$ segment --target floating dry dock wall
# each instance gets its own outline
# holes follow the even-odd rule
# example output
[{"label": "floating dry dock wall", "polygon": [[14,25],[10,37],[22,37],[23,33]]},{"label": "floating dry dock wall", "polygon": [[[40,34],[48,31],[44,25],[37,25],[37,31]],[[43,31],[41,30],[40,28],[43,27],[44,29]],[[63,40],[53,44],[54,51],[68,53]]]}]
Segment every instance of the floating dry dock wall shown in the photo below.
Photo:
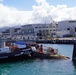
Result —
[{"label": "floating dry dock wall", "polygon": [[74,44],[73,53],[72,60],[75,61],[76,61],[76,43]]}]

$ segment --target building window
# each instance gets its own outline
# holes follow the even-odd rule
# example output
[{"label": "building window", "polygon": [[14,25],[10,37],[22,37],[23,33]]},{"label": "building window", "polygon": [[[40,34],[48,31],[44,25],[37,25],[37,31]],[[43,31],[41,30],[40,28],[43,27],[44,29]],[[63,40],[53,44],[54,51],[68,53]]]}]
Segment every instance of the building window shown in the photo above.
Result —
[{"label": "building window", "polygon": [[67,30],[70,30],[70,28],[67,28]]},{"label": "building window", "polygon": [[55,28],[55,26],[52,27]]},{"label": "building window", "polygon": [[52,30],[55,31],[55,29]]},{"label": "building window", "polygon": [[39,27],[34,27],[37,28]]}]

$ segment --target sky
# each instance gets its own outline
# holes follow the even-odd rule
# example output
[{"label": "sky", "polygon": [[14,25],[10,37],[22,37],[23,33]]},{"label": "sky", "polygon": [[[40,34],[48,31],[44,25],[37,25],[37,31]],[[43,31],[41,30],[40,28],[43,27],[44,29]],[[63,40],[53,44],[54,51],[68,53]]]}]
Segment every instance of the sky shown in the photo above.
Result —
[{"label": "sky", "polygon": [[76,20],[76,12],[75,14],[76,10],[76,0],[0,0],[0,29],[1,27],[5,27],[18,26],[28,24],[44,23],[52,23],[53,21],[60,22],[58,21],[71,20]]}]

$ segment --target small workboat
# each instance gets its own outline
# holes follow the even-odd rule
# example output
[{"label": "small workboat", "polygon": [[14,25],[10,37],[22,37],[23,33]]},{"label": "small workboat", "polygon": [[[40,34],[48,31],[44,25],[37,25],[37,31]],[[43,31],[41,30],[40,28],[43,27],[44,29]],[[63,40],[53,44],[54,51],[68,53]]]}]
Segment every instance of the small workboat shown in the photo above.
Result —
[{"label": "small workboat", "polygon": [[47,54],[42,53],[44,54],[37,52],[33,51],[31,56],[34,58],[47,59],[62,59],[67,60],[65,59],[70,59],[70,58],[63,55],[58,54],[54,55],[55,54],[51,55]]},{"label": "small workboat", "polygon": [[54,54],[50,52],[48,52],[48,50],[45,52],[41,53],[38,51],[33,47],[32,50],[33,50],[31,55],[33,59],[34,58],[47,59],[65,59],[63,60],[71,59],[69,57],[59,54],[58,53]]}]

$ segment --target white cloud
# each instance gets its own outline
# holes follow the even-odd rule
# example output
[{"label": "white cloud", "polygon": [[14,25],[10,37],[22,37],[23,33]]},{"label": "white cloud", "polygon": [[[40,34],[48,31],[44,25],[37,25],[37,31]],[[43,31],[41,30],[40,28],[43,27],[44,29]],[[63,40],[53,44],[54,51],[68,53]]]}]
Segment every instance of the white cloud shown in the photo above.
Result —
[{"label": "white cloud", "polygon": [[51,16],[53,19],[53,20],[57,21],[73,19],[76,20],[76,12],[75,14],[76,10],[76,6],[74,7],[67,7],[67,5],[56,5],[58,6],[49,5],[49,3],[45,0],[37,0],[35,1],[39,4],[37,6],[35,5],[31,8],[33,8],[32,11],[20,11],[15,8],[6,6],[1,3],[0,4],[0,27],[9,26],[21,25],[31,23],[46,23],[44,22],[49,23],[53,22],[52,21]]},{"label": "white cloud", "polygon": [[[76,17],[75,16],[76,16],[76,13],[75,12],[76,12],[76,6],[75,7],[67,7],[67,5],[57,5],[57,6],[49,5],[49,3],[46,0],[36,0],[36,2],[38,2],[38,6],[33,6],[33,15],[35,20],[34,23],[36,21],[36,22],[43,22],[44,24],[45,22],[49,23],[49,22],[52,22],[52,19],[56,21],[61,21],[61,20],[76,20]],[[53,18],[51,19],[51,18]],[[36,20],[37,19],[37,20]]]},{"label": "white cloud", "polygon": [[11,25],[15,26],[14,25],[26,24],[30,22],[29,20],[30,20],[32,15],[32,11],[20,11],[16,9],[11,7],[5,6],[2,4],[0,4],[0,27],[9,26],[13,26]]}]

